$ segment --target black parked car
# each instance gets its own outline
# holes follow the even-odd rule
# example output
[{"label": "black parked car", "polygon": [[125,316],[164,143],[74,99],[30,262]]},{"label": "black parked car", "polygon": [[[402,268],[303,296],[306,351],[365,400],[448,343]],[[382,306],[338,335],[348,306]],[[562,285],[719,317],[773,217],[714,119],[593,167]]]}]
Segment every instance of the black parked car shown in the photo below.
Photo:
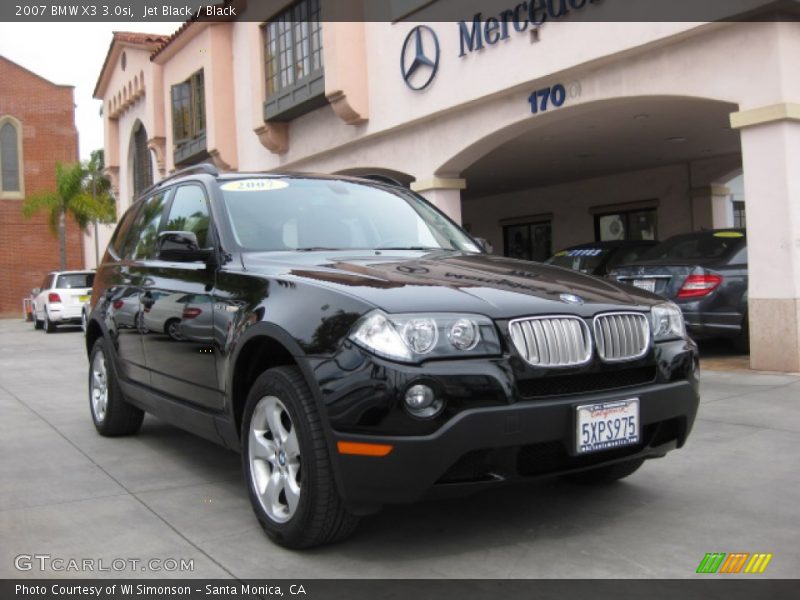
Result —
[{"label": "black parked car", "polygon": [[687,330],[695,339],[718,338],[729,338],[739,351],[747,351],[749,334],[747,311],[747,295],[748,287],[746,234],[744,230],[732,229],[699,232],[675,236],[646,252],[639,261],[614,269],[610,275],[617,280],[653,292],[676,302],[684,314]]},{"label": "black parked car", "polygon": [[[631,474],[645,461],[684,445],[698,409],[697,350],[685,333],[679,308],[654,295],[564,269],[486,255],[471,237],[422,198],[400,187],[368,180],[297,175],[224,174],[205,166],[177,174],[153,187],[122,217],[97,274],[87,335],[91,415],[100,434],[112,436],[137,432],[145,411],[240,452],[254,510],[266,532],[281,545],[306,547],[343,538],[352,531],[358,518],[385,504],[414,501],[428,494],[464,493],[509,482],[564,473],[582,482],[609,482]],[[191,319],[193,335],[174,338],[139,319],[132,323],[124,299],[133,298],[153,311],[174,294],[193,294],[192,306],[171,302],[181,332]]]},{"label": "black parked car", "polygon": [[631,263],[637,260],[646,251],[655,246],[659,242],[646,240],[632,241],[618,241],[592,242],[571,247],[557,252],[544,263],[571,269],[595,276],[606,276],[610,270],[619,265]]}]

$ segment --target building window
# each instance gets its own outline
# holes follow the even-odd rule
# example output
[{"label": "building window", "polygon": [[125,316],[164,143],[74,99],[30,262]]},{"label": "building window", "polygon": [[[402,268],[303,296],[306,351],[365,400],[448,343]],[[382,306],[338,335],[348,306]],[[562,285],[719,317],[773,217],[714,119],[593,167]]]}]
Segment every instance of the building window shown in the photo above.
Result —
[{"label": "building window", "polygon": [[634,210],[595,215],[595,235],[596,241],[634,240],[657,240],[657,209]]},{"label": "building window", "polygon": [[733,208],[734,228],[746,229],[746,224],[745,201],[733,201]]},{"label": "building window", "polygon": [[22,158],[22,128],[20,122],[10,116],[0,118],[0,198],[18,199],[24,197],[24,188]]},{"label": "building window", "polygon": [[508,257],[541,262],[550,257],[552,253],[552,233],[550,220],[531,223],[516,224],[504,226],[504,254]]},{"label": "building window", "polygon": [[263,25],[266,90],[266,101],[264,105],[264,120],[287,121],[325,104],[324,76],[320,14],[320,0],[300,0]]},{"label": "building window", "polygon": [[206,158],[206,118],[204,88],[204,76],[202,68],[185,81],[171,87],[172,116],[173,126],[173,143],[175,164],[179,165],[194,160],[200,160]]}]

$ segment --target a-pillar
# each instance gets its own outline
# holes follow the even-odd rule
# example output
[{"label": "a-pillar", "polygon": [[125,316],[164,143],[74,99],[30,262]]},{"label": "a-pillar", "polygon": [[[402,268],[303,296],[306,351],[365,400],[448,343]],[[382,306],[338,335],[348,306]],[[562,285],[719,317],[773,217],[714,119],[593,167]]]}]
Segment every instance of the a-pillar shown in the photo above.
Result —
[{"label": "a-pillar", "polygon": [[783,103],[771,106],[735,113],[731,117],[732,126],[740,130],[744,172],[749,264],[749,304],[751,355],[751,366],[755,369],[790,372],[800,372],[800,168],[800,103]]},{"label": "a-pillar", "polygon": [[435,206],[450,217],[456,223],[461,224],[462,215],[461,212],[461,190],[466,189],[466,183],[464,179],[442,178],[434,178],[430,179],[414,181],[411,185],[411,189],[424,197]]}]

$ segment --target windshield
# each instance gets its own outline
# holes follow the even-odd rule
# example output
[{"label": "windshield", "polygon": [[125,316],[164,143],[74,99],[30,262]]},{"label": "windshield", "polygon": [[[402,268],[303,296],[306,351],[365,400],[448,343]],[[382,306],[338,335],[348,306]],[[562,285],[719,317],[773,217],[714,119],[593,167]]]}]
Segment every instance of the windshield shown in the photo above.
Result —
[{"label": "windshield", "polygon": [[74,273],[59,275],[55,287],[57,289],[75,289],[92,288],[94,277],[94,273]]},{"label": "windshield", "polygon": [[287,177],[282,179],[254,178],[224,182],[220,187],[237,243],[246,250],[261,251],[383,249],[439,249],[472,252],[481,252],[469,236],[432,207],[409,192],[388,189],[355,182]]},{"label": "windshield", "polygon": [[696,260],[720,258],[725,256],[734,249],[739,247],[745,235],[737,232],[723,232],[712,234],[702,234],[690,236],[679,236],[666,241],[650,249],[639,258],[643,261],[652,260]]},{"label": "windshield", "polygon": [[596,270],[610,250],[606,248],[583,248],[579,249],[565,250],[557,253],[545,262],[549,264],[574,270],[586,273],[592,273]]}]

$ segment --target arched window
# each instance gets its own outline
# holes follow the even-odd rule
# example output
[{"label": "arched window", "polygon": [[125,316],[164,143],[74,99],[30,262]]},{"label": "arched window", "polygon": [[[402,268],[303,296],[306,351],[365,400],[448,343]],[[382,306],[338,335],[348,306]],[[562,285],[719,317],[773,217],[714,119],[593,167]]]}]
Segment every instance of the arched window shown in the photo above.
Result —
[{"label": "arched window", "polygon": [[153,178],[151,158],[147,143],[148,136],[145,127],[140,121],[135,127],[133,135],[133,184],[134,198],[137,198],[142,191],[153,184]]},{"label": "arched window", "polygon": [[24,194],[24,185],[22,163],[22,130],[20,122],[11,116],[0,117],[0,198],[22,198]]}]

